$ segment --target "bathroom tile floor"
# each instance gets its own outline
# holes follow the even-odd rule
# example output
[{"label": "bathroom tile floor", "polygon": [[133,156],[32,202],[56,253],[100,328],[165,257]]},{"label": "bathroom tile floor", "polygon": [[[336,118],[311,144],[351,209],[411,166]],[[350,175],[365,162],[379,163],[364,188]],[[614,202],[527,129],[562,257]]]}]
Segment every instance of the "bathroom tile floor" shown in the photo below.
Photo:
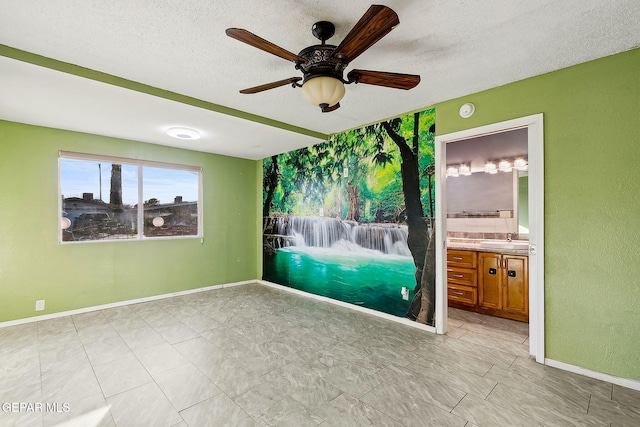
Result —
[{"label": "bathroom tile floor", "polygon": [[0,329],[0,426],[192,426],[496,426],[640,426],[640,392],[537,364],[527,356],[527,325],[452,309],[450,313],[451,333],[442,336],[302,296],[256,284],[215,290]]}]

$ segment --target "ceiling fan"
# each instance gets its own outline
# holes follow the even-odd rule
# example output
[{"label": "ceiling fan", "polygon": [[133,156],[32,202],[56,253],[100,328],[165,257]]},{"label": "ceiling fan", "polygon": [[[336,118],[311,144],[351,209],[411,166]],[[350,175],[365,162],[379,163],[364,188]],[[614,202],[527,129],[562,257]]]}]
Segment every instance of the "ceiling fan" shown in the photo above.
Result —
[{"label": "ceiling fan", "polygon": [[309,102],[320,107],[322,112],[330,112],[340,107],[339,102],[345,94],[344,84],[359,83],[408,90],[416,86],[421,81],[418,75],[354,69],[348,72],[346,81],[343,77],[344,70],[351,62],[392,30],[399,22],[397,14],[388,7],[380,5],[372,5],[365,13],[338,46],[324,43],[335,34],[335,27],[331,22],[325,21],[316,22],[312,27],[312,34],[321,41],[320,45],[309,46],[296,55],[244,29],[230,28],[225,31],[228,36],[272,54],[295,63],[295,68],[303,73],[303,77],[292,77],[239,91],[244,94],[252,94],[290,84],[294,87],[302,87],[303,94]]}]

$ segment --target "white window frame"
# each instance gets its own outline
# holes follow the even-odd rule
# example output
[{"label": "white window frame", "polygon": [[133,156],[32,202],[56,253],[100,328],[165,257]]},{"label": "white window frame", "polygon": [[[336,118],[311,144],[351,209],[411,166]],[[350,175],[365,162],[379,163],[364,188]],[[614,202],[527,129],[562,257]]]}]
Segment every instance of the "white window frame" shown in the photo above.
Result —
[{"label": "white window frame", "polygon": [[[60,150],[58,157],[58,211],[57,215],[58,219],[58,244],[65,244],[117,242],[166,240],[185,239],[203,239],[203,174],[202,167],[197,166],[142,160],[111,156],[65,151]],[[63,233],[61,224],[63,208],[61,175],[60,172],[60,159],[85,160],[133,166],[137,166],[138,170],[138,200],[137,229],[137,236],[129,239],[104,239],[73,241],[63,241]],[[144,236],[144,230],[143,166],[149,167],[171,169],[198,173],[198,195],[197,212],[198,218],[196,235],[169,236]]]}]

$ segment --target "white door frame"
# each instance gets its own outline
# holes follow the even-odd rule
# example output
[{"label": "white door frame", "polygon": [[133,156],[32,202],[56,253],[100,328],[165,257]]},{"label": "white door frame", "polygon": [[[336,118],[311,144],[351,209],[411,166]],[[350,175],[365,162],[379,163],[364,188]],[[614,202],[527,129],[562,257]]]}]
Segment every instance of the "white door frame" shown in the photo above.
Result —
[{"label": "white door frame", "polygon": [[529,262],[529,328],[530,354],[534,355],[537,362],[544,363],[545,347],[544,330],[544,166],[543,145],[544,141],[543,124],[543,113],[533,115],[438,136],[435,139],[435,200],[436,210],[435,215],[436,239],[436,308],[435,317],[437,333],[444,334],[447,330],[446,250],[446,182],[446,143],[473,138],[520,128],[528,128],[529,196],[529,227],[530,231]]}]

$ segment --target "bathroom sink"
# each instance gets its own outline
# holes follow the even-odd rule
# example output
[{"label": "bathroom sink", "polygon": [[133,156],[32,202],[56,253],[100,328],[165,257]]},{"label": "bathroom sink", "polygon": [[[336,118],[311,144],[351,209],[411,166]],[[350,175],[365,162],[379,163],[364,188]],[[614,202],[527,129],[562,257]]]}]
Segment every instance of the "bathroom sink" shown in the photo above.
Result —
[{"label": "bathroom sink", "polygon": [[480,247],[488,248],[505,249],[528,249],[529,243],[528,241],[516,240],[512,241],[502,240],[485,240],[480,242]]}]

